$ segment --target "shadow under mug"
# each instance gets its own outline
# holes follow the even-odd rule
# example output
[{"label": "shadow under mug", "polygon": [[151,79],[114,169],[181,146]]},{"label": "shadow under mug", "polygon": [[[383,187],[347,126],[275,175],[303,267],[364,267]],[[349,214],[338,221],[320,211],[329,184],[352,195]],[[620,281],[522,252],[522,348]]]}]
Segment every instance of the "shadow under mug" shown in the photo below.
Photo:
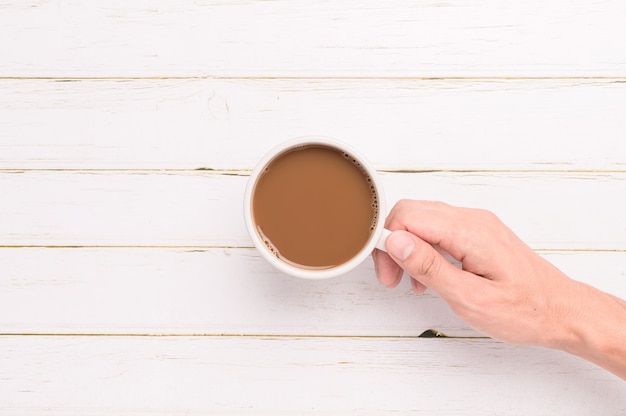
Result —
[{"label": "shadow under mug", "polygon": [[[308,279],[323,279],[342,275],[353,269],[363,262],[375,248],[385,251],[385,240],[391,232],[384,228],[384,219],[386,212],[386,207],[383,189],[375,170],[367,160],[353,148],[337,140],[319,136],[307,136],[290,140],[282,143],[272,149],[264,155],[253,170],[246,187],[244,199],[244,216],[248,232],[256,247],[266,260],[281,271],[293,276]],[[253,209],[253,194],[257,183],[261,175],[269,164],[280,156],[292,150],[305,146],[317,146],[328,147],[349,155],[362,167],[371,179],[378,202],[378,213],[374,227],[366,244],[358,253],[349,260],[339,265],[330,268],[316,269],[302,268],[284,261],[271,251],[264,242],[264,238],[260,235],[254,220]]]}]

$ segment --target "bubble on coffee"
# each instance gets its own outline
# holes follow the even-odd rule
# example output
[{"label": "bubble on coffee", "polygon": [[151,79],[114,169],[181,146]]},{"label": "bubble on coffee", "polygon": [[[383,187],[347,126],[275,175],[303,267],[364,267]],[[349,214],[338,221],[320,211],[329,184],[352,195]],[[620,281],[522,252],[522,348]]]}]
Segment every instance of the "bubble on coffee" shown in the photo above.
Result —
[{"label": "bubble on coffee", "polygon": [[378,205],[376,189],[371,177],[364,167],[353,157],[346,152],[343,152],[344,158],[348,159],[360,169],[362,173],[365,177],[369,185],[372,196],[372,200],[371,205],[374,210],[374,214],[370,228],[372,232],[375,230],[378,220]]},{"label": "bubble on coffee", "polygon": [[280,253],[278,250],[272,243],[269,239],[263,232],[262,227],[258,226],[257,227],[257,232],[263,241],[266,247],[275,257],[280,258]]},{"label": "bubble on coffee", "polygon": [[306,145],[291,149],[275,157],[265,168],[259,178],[253,192],[252,211],[258,234],[270,252],[282,261],[297,267],[308,269],[325,269],[335,267],[345,263],[358,254],[369,241],[378,222],[378,198],[373,180],[357,159],[348,153],[326,145]]}]

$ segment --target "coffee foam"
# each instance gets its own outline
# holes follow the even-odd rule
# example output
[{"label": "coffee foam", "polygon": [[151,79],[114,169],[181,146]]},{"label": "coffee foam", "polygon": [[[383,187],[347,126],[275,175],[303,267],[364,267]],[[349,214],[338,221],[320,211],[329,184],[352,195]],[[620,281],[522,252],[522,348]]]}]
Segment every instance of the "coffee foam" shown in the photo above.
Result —
[{"label": "coffee foam", "polygon": [[329,268],[325,266],[315,266],[305,265],[294,262],[287,258],[281,255],[279,250],[263,232],[262,227],[257,226],[257,231],[263,242],[269,251],[276,257],[282,261],[292,266],[303,269],[312,270],[322,270]]},{"label": "coffee foam", "polygon": [[341,151],[343,157],[353,163],[362,173],[365,177],[369,185],[370,190],[372,194],[372,208],[374,208],[374,212],[370,229],[370,233],[374,231],[378,222],[378,218],[379,214],[377,192],[375,186],[371,177],[367,171],[357,159],[345,151]]}]

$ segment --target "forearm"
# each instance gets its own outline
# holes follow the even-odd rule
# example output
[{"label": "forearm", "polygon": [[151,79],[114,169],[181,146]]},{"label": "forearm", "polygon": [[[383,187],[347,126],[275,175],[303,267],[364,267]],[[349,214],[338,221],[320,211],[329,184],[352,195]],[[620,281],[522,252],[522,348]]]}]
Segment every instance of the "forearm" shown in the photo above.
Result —
[{"label": "forearm", "polygon": [[570,333],[564,337],[565,342],[561,345],[561,349],[585,359],[598,365],[626,380],[626,302],[612,295],[605,293],[583,283],[578,283],[579,301],[583,303],[577,314],[571,314],[571,319],[569,323]]}]

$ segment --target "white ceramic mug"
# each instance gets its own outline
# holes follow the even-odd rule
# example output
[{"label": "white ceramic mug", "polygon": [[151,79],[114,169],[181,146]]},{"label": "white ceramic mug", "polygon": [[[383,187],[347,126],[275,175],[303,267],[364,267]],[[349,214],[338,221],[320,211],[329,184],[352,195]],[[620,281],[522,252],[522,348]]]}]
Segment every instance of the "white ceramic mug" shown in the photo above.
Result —
[{"label": "white ceramic mug", "polygon": [[[307,136],[285,142],[273,148],[260,160],[252,172],[246,188],[244,200],[244,214],[248,232],[258,250],[270,263],[283,272],[296,277],[311,279],[323,279],[341,275],[355,268],[367,258],[375,247],[385,251],[385,241],[390,232],[384,228],[384,220],[386,212],[386,207],[383,189],[375,170],[367,160],[353,148],[336,140],[324,137],[314,136]],[[252,214],[252,198],[254,189],[261,174],[272,161],[279,156],[295,148],[307,145],[320,145],[330,147],[350,155],[361,165],[372,180],[378,202],[378,214],[375,226],[366,245],[349,261],[331,268],[317,270],[301,268],[283,261],[270,251],[259,234]]]}]

